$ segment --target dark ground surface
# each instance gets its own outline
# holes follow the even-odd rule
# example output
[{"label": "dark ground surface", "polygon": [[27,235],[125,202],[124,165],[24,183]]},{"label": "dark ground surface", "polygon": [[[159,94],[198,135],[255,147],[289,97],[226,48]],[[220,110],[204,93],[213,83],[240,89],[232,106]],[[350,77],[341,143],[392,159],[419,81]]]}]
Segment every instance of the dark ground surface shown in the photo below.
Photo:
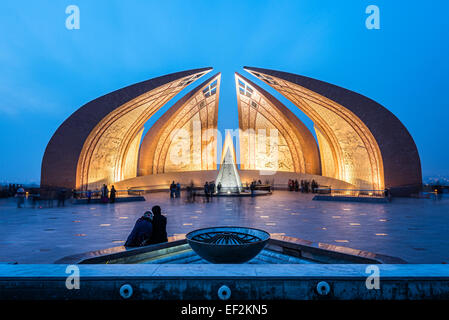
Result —
[{"label": "dark ground surface", "polygon": [[399,257],[411,263],[442,263],[449,262],[449,199],[446,195],[441,200],[421,199],[394,199],[391,203],[383,204],[317,201],[312,201],[313,195],[282,191],[276,191],[273,195],[253,198],[215,198],[209,203],[205,203],[203,198],[197,198],[197,203],[186,203],[184,199],[169,199],[168,193],[153,193],[145,196],[148,201],[110,204],[73,205],[69,203],[64,207],[44,208],[31,208],[29,203],[27,208],[17,209],[14,199],[0,199],[0,262],[39,263],[51,263],[65,256],[122,245],[137,219],[146,210],[157,204],[161,206],[168,219],[168,235],[183,234],[195,229],[214,226],[245,226],[259,228],[275,234],[282,234],[313,241],[339,245]]}]

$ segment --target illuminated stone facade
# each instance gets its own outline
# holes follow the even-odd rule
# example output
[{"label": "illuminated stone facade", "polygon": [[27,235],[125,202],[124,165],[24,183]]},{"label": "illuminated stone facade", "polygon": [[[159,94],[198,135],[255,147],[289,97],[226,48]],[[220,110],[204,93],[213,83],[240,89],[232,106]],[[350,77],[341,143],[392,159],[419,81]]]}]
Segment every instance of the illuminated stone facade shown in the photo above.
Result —
[{"label": "illuminated stone facade", "polygon": [[245,170],[280,171],[301,173],[320,174],[320,162],[317,144],[313,136],[303,123],[279,101],[263,89],[236,72],[235,76],[237,95],[239,118],[240,160],[240,169]]},{"label": "illuminated stone facade", "polygon": [[407,130],[397,118],[382,106],[372,100],[353,92],[318,80],[283,72],[259,68],[245,67],[245,70],[266,83],[282,94],[306,114],[314,123],[319,143],[322,169],[322,174],[334,178],[348,182],[362,189],[378,189],[390,188],[394,194],[408,194],[418,191],[422,182],[420,161],[416,146]]},{"label": "illuminated stone facade", "polygon": [[138,147],[143,126],[147,120],[167,102],[188,85],[209,72],[212,68],[204,68],[171,74],[135,84],[113,92],[89,102],[74,113],[58,128],[47,146],[42,163],[41,187],[63,187],[80,189],[95,188],[104,183],[109,184],[137,175],[135,169],[137,165]]},{"label": "illuminated stone facade", "polygon": [[[379,190],[389,188],[393,195],[408,195],[418,192],[422,183],[420,159],[415,143],[405,127],[393,114],[375,101],[354,92],[317,80],[293,74],[265,69],[245,67],[247,71],[282,94],[301,110],[313,121],[318,144],[311,133],[293,113],[264,89],[239,74],[235,73],[239,117],[240,175],[246,182],[261,176],[263,172],[272,172],[266,178],[278,186],[294,176],[300,179],[314,177],[321,185],[327,184],[334,187]],[[104,184],[115,184],[120,187],[139,186],[147,182],[159,188],[176,176],[180,181],[209,179],[217,174],[217,121],[220,85],[220,73],[213,76],[189,92],[164,113],[149,130],[141,143],[145,123],[163,106],[182,90],[209,72],[212,68],[204,68],[170,74],[135,84],[102,96],[84,105],[70,116],[56,131],[46,148],[42,163],[41,188],[95,189]],[[222,156],[227,160],[231,155],[227,146]]]},{"label": "illuminated stone facade", "polygon": [[138,176],[163,173],[208,170],[216,170],[217,146],[217,120],[220,85],[220,73],[210,78],[187,94],[171,107],[151,128],[146,135],[142,143],[139,157]]}]

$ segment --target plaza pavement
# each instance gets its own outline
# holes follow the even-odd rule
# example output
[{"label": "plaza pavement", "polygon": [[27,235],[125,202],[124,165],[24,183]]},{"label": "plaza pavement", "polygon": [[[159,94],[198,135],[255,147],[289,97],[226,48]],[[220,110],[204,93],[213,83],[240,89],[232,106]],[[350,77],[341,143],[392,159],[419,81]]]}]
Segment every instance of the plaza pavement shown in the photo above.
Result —
[{"label": "plaza pavement", "polygon": [[67,203],[65,207],[43,208],[31,208],[29,203],[27,208],[17,209],[14,199],[0,199],[0,262],[37,263],[51,263],[65,256],[122,245],[137,219],[146,210],[157,204],[161,206],[168,219],[167,231],[169,235],[184,234],[192,230],[205,227],[229,225],[260,228],[272,233],[296,237],[312,241],[344,246],[399,257],[411,263],[449,263],[449,200],[447,196],[439,200],[425,199],[395,199],[390,203],[385,204],[311,201],[314,195],[283,191],[277,191],[271,196],[264,196],[252,198],[215,198],[209,203],[204,203],[202,198],[198,198],[196,203],[185,203],[185,198],[177,199],[169,199],[168,193],[159,193],[147,194],[145,202],[138,202],[107,204],[74,205]]}]

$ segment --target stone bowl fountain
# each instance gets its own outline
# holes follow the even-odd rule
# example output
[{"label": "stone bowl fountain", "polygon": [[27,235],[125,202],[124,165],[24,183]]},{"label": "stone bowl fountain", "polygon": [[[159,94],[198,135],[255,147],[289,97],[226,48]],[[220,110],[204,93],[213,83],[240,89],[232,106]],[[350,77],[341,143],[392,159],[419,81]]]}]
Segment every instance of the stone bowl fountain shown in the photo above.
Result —
[{"label": "stone bowl fountain", "polygon": [[247,262],[257,256],[267,243],[270,238],[270,234],[262,230],[252,228],[238,227],[216,227],[200,229],[191,232],[186,235],[187,241],[192,249],[201,257],[207,261],[218,264],[235,264]]}]

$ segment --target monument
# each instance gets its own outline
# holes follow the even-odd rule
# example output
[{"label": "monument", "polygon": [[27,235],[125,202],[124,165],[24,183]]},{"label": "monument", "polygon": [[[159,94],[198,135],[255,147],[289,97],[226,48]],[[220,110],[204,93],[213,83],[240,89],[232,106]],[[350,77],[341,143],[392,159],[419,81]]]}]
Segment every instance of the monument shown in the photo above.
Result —
[{"label": "monument", "polygon": [[[213,69],[203,68],[174,73],[135,84],[107,94],[87,103],[72,114],[56,131],[46,148],[42,162],[41,189],[67,188],[85,191],[98,188],[105,184],[121,189],[139,188],[164,190],[174,180],[186,185],[193,181],[195,185],[203,185],[205,181],[216,180],[222,184],[223,191],[239,192],[242,185],[255,180],[268,181],[264,172],[270,172],[270,182],[278,188],[286,187],[289,179],[315,180],[318,184],[336,189],[346,189],[381,192],[388,188],[393,196],[408,196],[418,193],[422,184],[421,164],[416,145],[404,125],[389,111],[378,103],[355,92],[321,81],[289,73],[245,66],[246,71],[283,95],[312,120],[316,139],[306,126],[285,106],[264,89],[240,74],[235,74],[239,120],[239,160],[235,155],[233,144],[226,138],[219,171],[216,163],[218,142],[217,128],[220,87],[220,72],[185,94],[153,124],[143,139],[143,134],[149,120],[181,91]],[[268,141],[275,141],[275,153]]]}]

